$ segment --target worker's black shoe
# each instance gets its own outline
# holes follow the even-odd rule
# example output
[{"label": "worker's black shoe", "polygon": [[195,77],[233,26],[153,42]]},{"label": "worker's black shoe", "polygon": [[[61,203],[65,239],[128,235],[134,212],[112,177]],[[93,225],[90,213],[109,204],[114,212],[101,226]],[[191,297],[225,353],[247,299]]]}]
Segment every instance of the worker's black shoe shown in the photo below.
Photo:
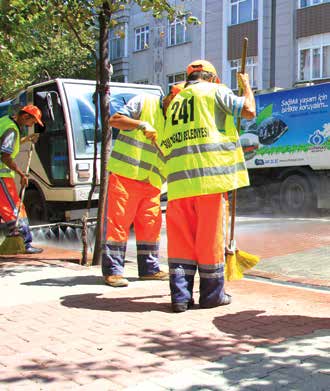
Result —
[{"label": "worker's black shoe", "polygon": [[31,247],[26,248],[25,253],[28,254],[38,254],[43,252],[43,249],[39,248],[36,248],[31,246]]},{"label": "worker's black shoe", "polygon": [[184,312],[193,307],[194,303],[194,302],[193,298],[191,301],[187,302],[180,302],[172,303],[172,311],[176,313]]}]

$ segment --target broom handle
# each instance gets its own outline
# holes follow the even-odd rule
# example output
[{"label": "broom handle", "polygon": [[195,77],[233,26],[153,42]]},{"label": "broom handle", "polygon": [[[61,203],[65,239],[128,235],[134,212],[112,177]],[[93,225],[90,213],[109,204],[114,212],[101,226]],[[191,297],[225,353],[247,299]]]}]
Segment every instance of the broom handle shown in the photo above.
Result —
[{"label": "broom handle", "polygon": [[[235,225],[236,211],[237,191],[235,188],[232,192],[232,201],[231,220],[230,239],[230,243],[234,238]],[[247,53],[248,38],[246,36],[243,41],[242,55],[241,60],[241,69],[240,73],[245,73],[245,69]],[[241,125],[241,119],[239,116],[237,119],[237,126],[238,136],[240,131]],[[243,91],[241,87],[240,86],[238,93],[239,97],[243,95]]]},{"label": "broom handle", "polygon": [[[26,186],[25,186],[21,188],[21,195],[18,210],[15,224],[15,228],[17,228],[19,219],[20,212],[23,204],[25,194]],[[31,160],[34,147],[34,143],[32,142],[31,142],[26,169],[25,175],[28,176],[30,168]]]},{"label": "broom handle", "polygon": [[157,142],[158,141],[153,141],[152,144],[156,149],[162,158],[163,157],[164,157],[163,151],[162,150]]}]

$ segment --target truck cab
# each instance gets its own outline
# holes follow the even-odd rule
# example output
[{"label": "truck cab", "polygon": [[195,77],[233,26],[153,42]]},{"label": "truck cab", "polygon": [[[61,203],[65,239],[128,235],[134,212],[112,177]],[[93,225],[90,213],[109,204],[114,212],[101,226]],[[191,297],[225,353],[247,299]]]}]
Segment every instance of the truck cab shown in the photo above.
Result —
[{"label": "truck cab", "polygon": [[[11,109],[14,110],[27,104],[34,104],[41,109],[44,126],[36,125],[26,130],[28,134],[39,133],[39,140],[36,144],[30,167],[29,184],[24,201],[29,219],[33,223],[62,221],[79,219],[82,215],[87,202],[93,175],[94,138],[95,120],[95,107],[93,100],[96,85],[94,81],[69,79],[55,79],[45,82],[30,86],[16,97],[11,103]],[[159,86],[121,83],[110,83],[110,110],[112,114],[119,110],[130,99],[138,94],[145,93],[154,94],[161,97],[163,92]],[[23,144],[17,160],[20,167],[24,168],[26,164],[29,145]],[[101,149],[101,123],[99,114],[98,123],[97,147],[99,153]],[[99,188],[98,186],[93,195],[93,207],[97,207]],[[113,128],[113,143],[119,131]],[[99,173],[100,157],[97,162]],[[90,215],[96,214],[95,208]]]}]

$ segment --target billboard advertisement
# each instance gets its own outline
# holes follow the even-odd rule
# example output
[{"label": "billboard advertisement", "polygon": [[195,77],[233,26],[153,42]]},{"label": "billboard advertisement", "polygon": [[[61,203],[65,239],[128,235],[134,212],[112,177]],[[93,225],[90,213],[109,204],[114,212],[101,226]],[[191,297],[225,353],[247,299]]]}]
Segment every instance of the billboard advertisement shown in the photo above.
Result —
[{"label": "billboard advertisement", "polygon": [[309,165],[321,168],[329,168],[330,162],[330,82],[307,87],[300,87],[288,90],[280,90],[276,92],[256,95],[257,115],[253,121],[242,121],[240,137],[248,168],[301,165]]}]

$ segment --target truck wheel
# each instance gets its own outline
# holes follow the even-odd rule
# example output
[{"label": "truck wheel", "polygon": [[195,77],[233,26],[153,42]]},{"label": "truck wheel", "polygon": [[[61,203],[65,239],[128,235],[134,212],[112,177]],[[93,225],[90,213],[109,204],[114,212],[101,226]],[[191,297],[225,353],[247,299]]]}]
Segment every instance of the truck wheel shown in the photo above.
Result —
[{"label": "truck wheel", "polygon": [[40,194],[37,190],[33,189],[28,189],[25,194],[24,203],[29,221],[30,225],[34,225],[48,222],[47,221],[47,209],[44,201]]},{"label": "truck wheel", "polygon": [[292,175],[285,179],[281,185],[280,192],[280,203],[282,211],[286,214],[293,215],[305,215],[315,209],[315,201],[312,188],[310,182],[305,177],[298,175]]}]

